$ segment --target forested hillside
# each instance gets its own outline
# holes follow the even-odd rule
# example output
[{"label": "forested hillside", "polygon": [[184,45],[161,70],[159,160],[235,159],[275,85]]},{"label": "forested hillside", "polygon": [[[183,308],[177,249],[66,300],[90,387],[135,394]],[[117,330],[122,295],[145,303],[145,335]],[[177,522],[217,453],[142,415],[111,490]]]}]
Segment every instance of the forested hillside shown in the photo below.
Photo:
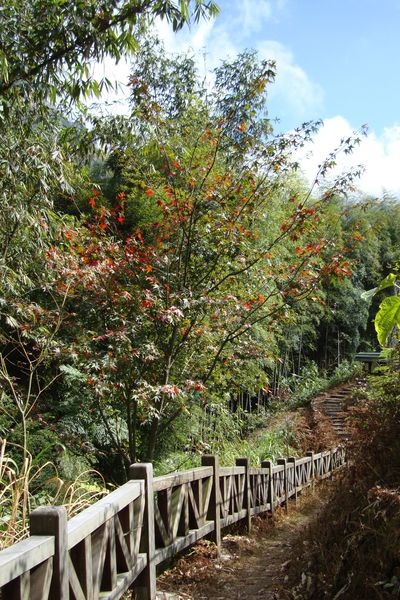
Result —
[{"label": "forested hillside", "polygon": [[[306,123],[285,135],[275,135],[273,116],[268,114],[268,93],[276,74],[276,65],[249,51],[219,66],[205,83],[190,55],[170,57],[149,30],[152,18],[163,15],[176,30],[186,22],[216,14],[214,2],[152,2],[103,2],[101,11],[96,2],[6,1],[0,40],[0,191],[2,206],[0,220],[1,280],[0,317],[0,435],[3,439],[4,471],[24,472],[38,494],[35,503],[52,499],[53,488],[42,488],[48,473],[40,468],[51,459],[62,480],[72,479],[88,469],[97,469],[109,484],[124,481],[128,466],[136,461],[160,461],[172,452],[199,454],[213,447],[208,425],[217,421],[227,438],[238,424],[237,406],[264,409],[340,366],[344,370],[356,351],[376,348],[372,319],[380,299],[364,300],[360,296],[395,269],[399,258],[400,206],[396,198],[365,198],[357,192],[357,171],[332,177],[337,153],[349,153],[358,141],[357,133],[326,157],[310,186],[299,169],[296,153],[315,133],[322,123]],[[93,80],[89,64],[110,54],[115,59],[132,52],[129,115],[102,115],[88,106],[111,82]]]}]

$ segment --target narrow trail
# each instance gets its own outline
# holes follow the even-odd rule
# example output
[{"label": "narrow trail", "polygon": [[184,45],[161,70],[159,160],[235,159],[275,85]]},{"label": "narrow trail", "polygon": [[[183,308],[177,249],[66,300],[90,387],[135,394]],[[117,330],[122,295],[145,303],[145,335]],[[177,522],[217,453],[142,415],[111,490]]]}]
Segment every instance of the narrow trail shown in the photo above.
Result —
[{"label": "narrow trail", "polygon": [[[188,557],[183,559],[172,569],[159,578],[157,600],[250,600],[254,599],[273,600],[286,600],[290,598],[289,591],[292,586],[288,573],[294,556],[299,554],[299,549],[303,543],[306,550],[306,534],[311,524],[317,517],[325,502],[323,493],[314,494],[306,492],[299,498],[297,506],[291,505],[287,515],[281,509],[274,520],[256,517],[251,535],[228,535],[223,538],[221,555],[217,559],[207,543],[200,544]],[[330,483],[323,483],[324,487]]]},{"label": "narrow trail", "polygon": [[[171,571],[166,571],[158,580],[157,600],[257,600],[288,600],[294,597],[291,591],[293,584],[290,580],[290,571],[293,561],[300,562],[305,559],[307,547],[306,533],[321,511],[329,497],[328,488],[333,484],[331,479],[317,485],[313,493],[312,489],[305,490],[296,502],[289,502],[289,510],[287,515],[283,509],[279,509],[274,519],[264,516],[253,519],[251,535],[234,535],[230,533],[223,538],[221,554],[218,558],[212,546],[206,542],[202,542],[192,549],[188,556],[181,559]],[[346,412],[351,404],[355,386],[343,385],[321,395],[311,403],[316,422],[328,421],[337,439],[342,444],[349,436],[346,425]],[[304,572],[308,569],[305,563]]]},{"label": "narrow trail", "polygon": [[328,391],[311,401],[311,406],[314,414],[314,418],[318,421],[325,420],[329,422],[332,427],[336,437],[342,444],[350,436],[346,424],[347,412],[349,407],[353,405],[354,385],[347,384],[339,386]]}]

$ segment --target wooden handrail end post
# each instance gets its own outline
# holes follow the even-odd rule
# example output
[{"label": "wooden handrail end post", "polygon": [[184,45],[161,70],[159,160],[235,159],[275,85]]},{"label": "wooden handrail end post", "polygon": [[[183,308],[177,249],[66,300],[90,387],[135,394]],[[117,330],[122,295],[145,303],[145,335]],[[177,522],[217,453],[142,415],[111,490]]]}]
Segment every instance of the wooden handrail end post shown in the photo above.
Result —
[{"label": "wooden handrail end post", "polygon": [[53,506],[49,507],[41,507],[32,511],[30,515],[30,536],[54,536],[55,540],[55,553],[53,559],[53,572],[49,596],[49,600],[69,600],[68,546],[67,533],[67,512],[65,507],[61,506]]},{"label": "wooden handrail end post", "polygon": [[145,569],[139,576],[135,582],[134,587],[136,595],[136,600],[155,600],[156,596],[156,575],[155,552],[154,506],[153,479],[153,467],[151,463],[138,463],[130,466],[129,471],[129,476],[131,480],[140,480],[145,482],[145,503],[144,520],[140,546],[140,552],[146,553],[147,559],[147,564]]}]

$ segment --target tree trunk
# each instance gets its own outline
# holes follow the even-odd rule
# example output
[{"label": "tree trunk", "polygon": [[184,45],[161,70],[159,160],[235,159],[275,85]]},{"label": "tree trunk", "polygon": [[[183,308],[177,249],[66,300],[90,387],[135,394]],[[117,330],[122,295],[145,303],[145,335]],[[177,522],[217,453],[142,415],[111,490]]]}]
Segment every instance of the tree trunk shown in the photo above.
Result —
[{"label": "tree trunk", "polygon": [[158,428],[159,428],[159,419],[154,418],[151,423],[150,429],[147,446],[147,450],[146,455],[144,459],[145,462],[153,462],[156,448]]}]

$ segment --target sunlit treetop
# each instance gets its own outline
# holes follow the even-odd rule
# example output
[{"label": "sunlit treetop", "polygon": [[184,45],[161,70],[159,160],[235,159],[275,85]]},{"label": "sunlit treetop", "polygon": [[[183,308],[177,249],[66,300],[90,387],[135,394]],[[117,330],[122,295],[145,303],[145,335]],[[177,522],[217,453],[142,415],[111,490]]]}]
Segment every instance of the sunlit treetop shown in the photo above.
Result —
[{"label": "sunlit treetop", "polygon": [[122,56],[134,52],[138,45],[138,32],[157,17],[167,20],[174,31],[199,20],[216,16],[219,10],[214,0],[101,0],[4,0],[1,9],[0,50],[0,97],[4,105],[10,97],[19,98],[33,95],[53,100],[63,92],[70,98],[75,99],[90,94],[100,94],[102,87],[110,83],[106,80],[96,82],[90,74],[90,65],[109,56],[118,61]]}]

